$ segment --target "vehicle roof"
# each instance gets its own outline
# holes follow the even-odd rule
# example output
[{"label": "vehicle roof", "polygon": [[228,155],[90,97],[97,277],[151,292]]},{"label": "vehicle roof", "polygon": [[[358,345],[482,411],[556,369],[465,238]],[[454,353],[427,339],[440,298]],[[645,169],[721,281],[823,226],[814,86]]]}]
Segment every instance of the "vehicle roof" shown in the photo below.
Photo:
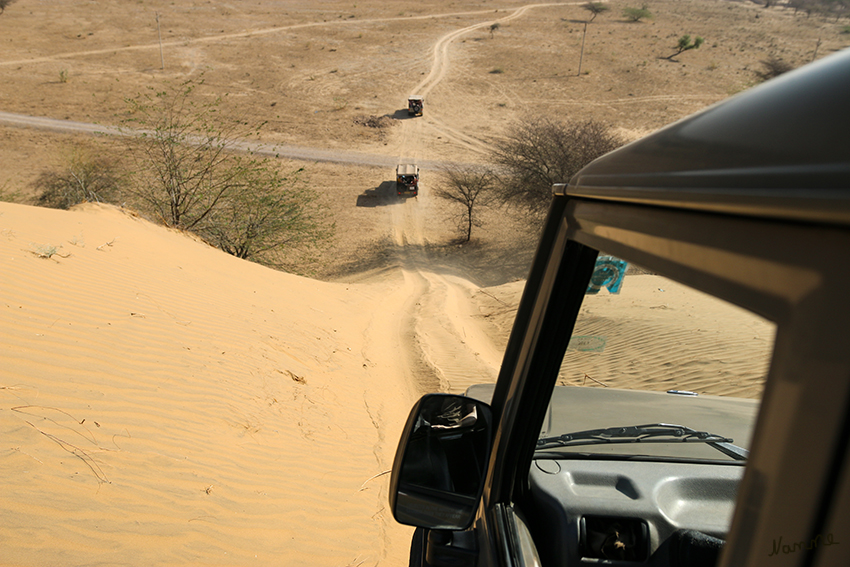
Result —
[{"label": "vehicle roof", "polygon": [[407,98],[410,100],[424,100],[424,97],[421,95],[411,95]]},{"label": "vehicle roof", "polygon": [[576,174],[567,186],[556,186],[556,191],[572,196],[792,220],[850,225],[850,106],[846,95],[850,90],[850,53],[848,49],[762,84],[606,155],[593,162]]},{"label": "vehicle roof", "polygon": [[418,167],[414,164],[399,164],[397,167],[397,175],[414,175],[418,173]]}]

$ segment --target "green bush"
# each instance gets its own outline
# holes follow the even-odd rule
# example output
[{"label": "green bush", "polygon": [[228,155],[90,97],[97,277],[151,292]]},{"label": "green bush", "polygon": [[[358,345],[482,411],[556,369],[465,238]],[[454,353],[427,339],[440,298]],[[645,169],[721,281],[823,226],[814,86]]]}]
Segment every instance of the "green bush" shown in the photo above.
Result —
[{"label": "green bush", "polygon": [[627,20],[633,22],[637,22],[643,19],[652,19],[653,17],[652,13],[649,11],[648,7],[645,3],[641,8],[627,7],[623,9],[622,14]]}]

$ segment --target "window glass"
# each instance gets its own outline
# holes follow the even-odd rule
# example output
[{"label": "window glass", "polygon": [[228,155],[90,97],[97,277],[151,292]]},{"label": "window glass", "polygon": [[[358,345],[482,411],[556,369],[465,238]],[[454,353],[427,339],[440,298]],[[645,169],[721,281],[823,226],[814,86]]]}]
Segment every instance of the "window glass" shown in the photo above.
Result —
[{"label": "window glass", "polygon": [[[538,449],[567,453],[619,455],[742,461],[736,448],[747,449],[769,365],[776,325],[743,309],[617,259],[601,254],[559,373],[558,382],[544,425]],[[555,438],[578,433],[568,440]]]}]

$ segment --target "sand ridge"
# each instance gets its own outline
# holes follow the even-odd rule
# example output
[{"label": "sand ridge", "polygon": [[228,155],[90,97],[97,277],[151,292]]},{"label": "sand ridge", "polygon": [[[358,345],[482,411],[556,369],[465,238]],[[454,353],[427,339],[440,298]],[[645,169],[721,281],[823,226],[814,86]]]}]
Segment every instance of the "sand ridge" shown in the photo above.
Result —
[{"label": "sand ridge", "polygon": [[417,393],[408,389],[383,341],[386,323],[369,321],[376,312],[393,313],[406,298],[391,285],[326,284],[278,272],[238,260],[182,234],[155,226],[112,207],[92,205],[68,212],[4,204],[0,204],[0,286],[2,290],[0,420],[4,442],[2,463],[6,489],[0,503],[0,540],[16,544],[3,546],[2,564],[80,563],[87,562],[150,564],[205,563],[243,564],[256,557],[259,564],[315,564],[376,563],[404,555],[405,529],[393,524],[386,511],[386,475],[369,480],[389,468],[396,442],[386,434],[398,430]]}]

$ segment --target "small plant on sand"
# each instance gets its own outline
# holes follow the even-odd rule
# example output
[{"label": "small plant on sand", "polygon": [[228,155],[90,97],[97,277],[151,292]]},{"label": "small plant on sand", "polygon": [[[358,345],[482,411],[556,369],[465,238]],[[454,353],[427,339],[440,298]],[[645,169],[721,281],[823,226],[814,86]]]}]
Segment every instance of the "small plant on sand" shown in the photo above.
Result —
[{"label": "small plant on sand", "polygon": [[622,14],[624,18],[631,22],[637,22],[643,19],[652,19],[653,16],[646,4],[643,4],[641,8],[627,7],[623,9]]},{"label": "small plant on sand", "polygon": [[704,39],[698,36],[692,40],[690,34],[685,34],[679,38],[675,52],[666,58],[672,62],[676,56],[686,51],[699,48],[704,43]]},{"label": "small plant on sand", "polygon": [[40,258],[47,259],[53,259],[53,256],[57,256],[62,258],[66,258],[70,256],[70,254],[64,254],[60,253],[60,247],[49,245],[32,245],[30,252]]},{"label": "small plant on sand", "polygon": [[499,22],[495,22],[489,26],[489,32],[491,40],[494,36],[494,33],[498,30],[499,30],[501,26]]},{"label": "small plant on sand", "polygon": [[59,71],[59,82],[64,84],[68,82],[68,71],[65,69],[63,69]]}]

